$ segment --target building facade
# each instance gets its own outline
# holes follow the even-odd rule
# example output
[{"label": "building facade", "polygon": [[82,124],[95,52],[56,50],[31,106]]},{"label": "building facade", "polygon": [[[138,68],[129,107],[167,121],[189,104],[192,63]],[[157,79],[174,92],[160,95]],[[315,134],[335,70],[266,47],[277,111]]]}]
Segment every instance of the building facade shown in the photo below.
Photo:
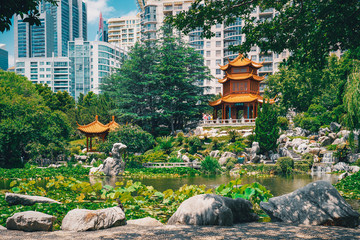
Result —
[{"label": "building facade", "polygon": [[87,14],[86,3],[81,0],[60,0],[57,2],[58,6],[54,6],[49,3],[45,3],[41,2],[39,5],[41,26],[31,26],[27,23],[22,21],[20,17],[14,17],[14,23],[15,58],[21,58],[63,56],[67,56],[68,48],[68,42],[77,38],[87,39]]},{"label": "building facade", "polygon": [[70,66],[70,62],[69,58],[65,57],[38,57],[36,58],[17,58],[15,66],[15,72],[22,75],[27,77],[32,83],[46,84],[50,87],[53,92],[62,91],[66,91],[71,92]]},{"label": "building facade", "polygon": [[[211,73],[214,77],[213,80],[202,82],[202,86],[207,87],[204,91],[205,94],[217,94],[222,92],[222,86],[217,79],[222,79],[224,75],[218,67],[220,65],[224,65],[238,56],[238,54],[230,51],[228,46],[235,45],[239,45],[244,41],[246,36],[241,31],[244,23],[239,17],[236,22],[230,25],[218,24],[212,27],[215,36],[210,39],[206,39],[201,37],[202,28],[197,28],[183,38],[200,53],[204,56],[204,64],[210,68]],[[179,12],[189,9],[193,0],[138,0],[137,2],[141,15],[141,37],[143,41],[150,40],[154,40],[158,38],[156,31],[160,29],[166,16],[171,15],[175,15]],[[280,54],[270,53],[265,54],[255,45],[247,55],[254,61],[262,62],[263,66],[259,72],[259,76],[267,76],[275,73],[278,69],[279,63],[289,56],[289,52],[286,51]],[[253,17],[260,21],[264,21],[268,19],[272,19],[276,13],[274,9],[267,9],[263,10],[257,6],[252,13]],[[260,86],[260,91],[264,91],[264,82]]]},{"label": "building facade", "polygon": [[6,51],[6,45],[4,44],[0,44],[0,69],[4,70],[5,72],[8,68],[8,51]]},{"label": "building facade", "polygon": [[140,40],[141,32],[140,34],[141,29],[140,20],[140,14],[134,16],[129,16],[117,18],[111,18],[107,21],[108,25],[108,42],[118,46],[122,48],[128,48],[133,47],[136,42]]},{"label": "building facade", "polygon": [[126,51],[116,46],[106,42],[100,41],[85,41],[81,39],[77,39],[74,41],[69,41],[69,48],[70,72],[71,84],[71,94],[76,100],[80,94],[87,94],[90,90],[97,94],[101,92],[100,88],[103,78],[107,76],[115,70],[115,69],[120,67],[120,59],[126,55]]}]

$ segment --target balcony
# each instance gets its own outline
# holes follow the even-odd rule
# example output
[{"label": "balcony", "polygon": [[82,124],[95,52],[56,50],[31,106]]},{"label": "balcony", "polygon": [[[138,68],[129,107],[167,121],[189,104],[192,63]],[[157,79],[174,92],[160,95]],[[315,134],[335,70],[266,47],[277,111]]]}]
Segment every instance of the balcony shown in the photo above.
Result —
[{"label": "balcony", "polygon": [[268,8],[270,9],[263,9],[265,10],[260,9],[259,16],[268,15],[273,14],[273,10],[275,9],[272,8]]},{"label": "balcony", "polygon": [[259,61],[260,62],[273,62],[273,57],[271,56],[260,56]]},{"label": "balcony", "polygon": [[273,70],[273,69],[272,65],[268,66],[264,66],[258,70],[260,71],[258,72],[272,72]]}]

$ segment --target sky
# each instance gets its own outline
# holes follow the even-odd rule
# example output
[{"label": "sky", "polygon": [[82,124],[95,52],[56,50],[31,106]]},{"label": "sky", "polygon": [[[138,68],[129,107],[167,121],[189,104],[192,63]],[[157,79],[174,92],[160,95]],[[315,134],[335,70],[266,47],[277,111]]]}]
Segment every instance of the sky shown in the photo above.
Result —
[{"label": "sky", "polygon": [[[95,39],[99,24],[99,20],[100,10],[102,13],[102,15],[105,20],[109,18],[126,16],[130,15],[134,15],[138,12],[136,4],[136,0],[83,0],[87,2],[88,12],[88,40],[93,41]],[[6,49],[9,53],[9,67],[14,66],[14,34],[13,27],[12,25],[10,31],[5,31],[4,33],[0,33],[0,44],[6,44]]]}]

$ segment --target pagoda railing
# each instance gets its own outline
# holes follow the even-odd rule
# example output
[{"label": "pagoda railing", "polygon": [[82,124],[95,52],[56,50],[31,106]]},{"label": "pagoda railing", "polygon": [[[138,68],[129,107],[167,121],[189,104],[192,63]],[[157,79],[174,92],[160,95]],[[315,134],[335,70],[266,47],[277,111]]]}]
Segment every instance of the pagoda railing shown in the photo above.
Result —
[{"label": "pagoda railing", "polygon": [[254,126],[256,118],[242,118],[240,119],[224,119],[206,120],[200,120],[199,124],[202,126],[224,126]]}]

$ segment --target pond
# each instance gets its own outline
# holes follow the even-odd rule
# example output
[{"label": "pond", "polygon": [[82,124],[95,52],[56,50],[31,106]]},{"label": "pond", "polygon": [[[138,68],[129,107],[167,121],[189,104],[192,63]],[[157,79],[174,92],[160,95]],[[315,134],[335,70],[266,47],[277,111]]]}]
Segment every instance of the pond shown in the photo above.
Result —
[{"label": "pond", "polygon": [[[320,180],[324,180],[333,184],[337,182],[338,176],[330,174],[315,175],[304,174],[300,175],[278,176],[263,178],[265,177],[251,177],[247,176],[241,178],[241,184],[245,184],[255,182],[257,181],[271,191],[274,196],[278,196],[284,194],[289,193],[299,188],[303,187],[309,183]],[[147,178],[139,179],[131,179],[134,181],[139,181],[146,185],[152,186],[159,191],[164,191],[168,189],[177,189],[185,184],[190,185],[205,185],[209,188],[214,188],[222,184],[226,183],[236,178],[225,175],[217,175],[215,176],[199,176],[176,178],[159,178],[151,179]],[[115,182],[126,180],[120,177],[115,178],[105,177],[100,178],[91,178],[89,182],[95,182],[100,181],[104,184],[115,186]]]}]

